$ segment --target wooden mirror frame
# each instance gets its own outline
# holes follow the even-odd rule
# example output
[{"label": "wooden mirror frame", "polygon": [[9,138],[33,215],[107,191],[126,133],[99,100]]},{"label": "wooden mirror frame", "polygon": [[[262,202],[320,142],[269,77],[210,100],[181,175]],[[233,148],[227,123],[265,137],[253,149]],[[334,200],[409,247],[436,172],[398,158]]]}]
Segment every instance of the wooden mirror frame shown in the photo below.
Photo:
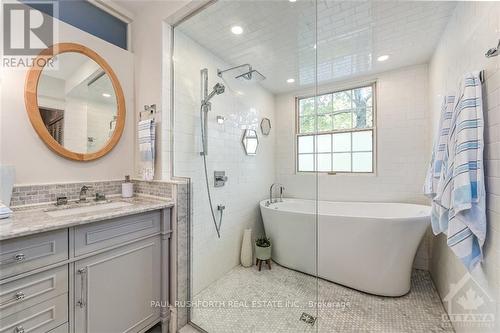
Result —
[{"label": "wooden mirror frame", "polygon": [[[126,112],[125,101],[122,89],[118,79],[112,69],[106,61],[94,51],[82,45],[74,43],[58,43],[42,51],[33,62],[33,66],[29,70],[26,77],[25,88],[25,102],[26,108],[31,124],[43,142],[54,152],[68,159],[79,161],[91,161],[99,158],[107,154],[115,147],[122,135],[125,123],[125,116]],[[49,133],[42,119],[38,104],[38,95],[37,93],[38,85],[42,72],[47,61],[57,55],[70,52],[74,52],[82,54],[90,58],[94,61],[103,69],[110,79],[115,92],[117,105],[117,116],[115,130],[113,134],[104,147],[95,152],[89,153],[81,153],[70,151],[57,142]]]}]

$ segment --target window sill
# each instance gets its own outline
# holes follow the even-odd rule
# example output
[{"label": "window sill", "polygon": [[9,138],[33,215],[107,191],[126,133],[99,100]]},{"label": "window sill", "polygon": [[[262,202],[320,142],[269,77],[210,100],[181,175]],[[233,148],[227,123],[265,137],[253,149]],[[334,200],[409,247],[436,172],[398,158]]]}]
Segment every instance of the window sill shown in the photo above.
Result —
[{"label": "window sill", "polygon": [[374,172],[336,172],[332,173],[326,172],[295,172],[295,175],[300,176],[314,175],[325,176],[343,176],[352,177],[356,176],[371,177],[376,177],[378,173]]}]

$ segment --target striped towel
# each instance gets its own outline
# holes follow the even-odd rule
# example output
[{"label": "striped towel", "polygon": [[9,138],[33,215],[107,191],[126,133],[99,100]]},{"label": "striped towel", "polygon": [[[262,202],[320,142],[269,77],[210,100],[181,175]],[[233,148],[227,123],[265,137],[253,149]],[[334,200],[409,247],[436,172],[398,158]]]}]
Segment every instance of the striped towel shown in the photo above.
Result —
[{"label": "striped towel", "polygon": [[441,230],[447,234],[447,244],[461,260],[468,270],[472,270],[482,259],[482,248],[486,236],[485,191],[483,159],[484,140],[483,136],[484,122],[482,106],[482,89],[478,71],[466,74],[461,84],[450,125],[447,145],[443,159],[443,168],[434,201],[444,209],[447,222],[447,230]]},{"label": "striped towel", "polygon": [[138,126],[139,161],[139,173],[140,177],[144,180],[153,180],[154,176],[155,152],[155,121],[151,119],[139,121]]},{"label": "striped towel", "polygon": [[[444,97],[442,102],[441,113],[438,130],[438,134],[435,140],[432,153],[431,161],[429,165],[424,186],[424,194],[429,198],[434,199],[437,193],[437,189],[442,176],[443,167],[449,135],[450,125],[453,113],[455,97],[451,94]],[[433,200],[432,205],[431,221],[433,232],[436,234],[446,231],[448,225],[447,216],[447,211],[437,202]]]}]

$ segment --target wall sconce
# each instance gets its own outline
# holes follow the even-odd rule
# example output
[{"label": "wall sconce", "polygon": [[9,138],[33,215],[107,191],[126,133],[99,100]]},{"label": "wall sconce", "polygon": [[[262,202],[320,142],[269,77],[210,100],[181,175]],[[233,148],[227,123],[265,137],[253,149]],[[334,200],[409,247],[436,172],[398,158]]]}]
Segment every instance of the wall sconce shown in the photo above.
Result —
[{"label": "wall sconce", "polygon": [[221,116],[217,116],[216,119],[218,124],[222,125],[223,123],[224,125],[225,117]]}]

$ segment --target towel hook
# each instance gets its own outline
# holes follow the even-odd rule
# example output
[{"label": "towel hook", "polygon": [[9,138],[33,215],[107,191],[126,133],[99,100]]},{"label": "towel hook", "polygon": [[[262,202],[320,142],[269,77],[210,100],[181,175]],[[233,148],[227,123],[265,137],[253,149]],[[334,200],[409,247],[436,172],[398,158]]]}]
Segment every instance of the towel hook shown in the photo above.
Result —
[{"label": "towel hook", "polygon": [[145,116],[153,116],[154,119],[154,116],[157,112],[156,108],[156,104],[152,104],[150,105],[144,105],[144,111],[140,111],[139,114],[139,119],[142,120],[142,116],[144,112],[145,114]]}]

